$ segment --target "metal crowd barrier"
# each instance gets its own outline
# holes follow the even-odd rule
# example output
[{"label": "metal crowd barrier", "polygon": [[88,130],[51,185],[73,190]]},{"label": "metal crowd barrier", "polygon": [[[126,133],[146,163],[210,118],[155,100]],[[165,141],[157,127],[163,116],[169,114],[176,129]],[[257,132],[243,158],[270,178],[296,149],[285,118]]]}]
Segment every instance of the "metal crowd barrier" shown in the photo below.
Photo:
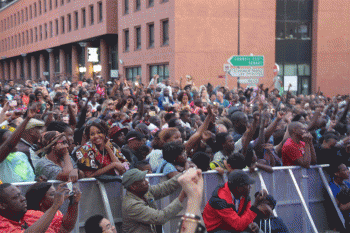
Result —
[{"label": "metal crowd barrier", "polygon": [[[296,233],[315,232],[315,233],[330,230],[326,214],[324,194],[329,195],[339,217],[344,225],[344,219],[336,203],[328,184],[328,180],[322,169],[329,165],[323,165],[319,166],[313,166],[309,169],[305,169],[298,167],[274,167],[272,174],[261,171],[251,174],[256,181],[252,188],[251,195],[253,203],[254,197],[254,193],[262,189],[266,189],[278,201],[275,209],[274,214],[283,220],[290,232]],[[122,223],[121,204],[125,191],[119,182],[103,183],[93,178],[79,180],[79,186],[83,194],[79,207],[78,221],[73,233],[83,232],[84,222],[91,216],[97,214],[102,214],[119,225]],[[203,172],[204,182],[204,192],[202,206],[202,211],[206,203],[210,198],[217,185],[224,183],[228,177],[219,175],[216,171]],[[179,218],[184,213],[184,209],[181,213],[163,226],[163,232],[166,233],[176,232]],[[169,196],[158,201],[158,209],[162,209],[178,196],[180,189],[178,191]],[[147,176],[151,185],[167,180],[165,176],[158,174],[151,174]],[[25,193],[33,182],[26,183],[14,183]],[[60,210],[66,213],[68,202]],[[61,183],[58,181],[49,181],[55,183]]]}]

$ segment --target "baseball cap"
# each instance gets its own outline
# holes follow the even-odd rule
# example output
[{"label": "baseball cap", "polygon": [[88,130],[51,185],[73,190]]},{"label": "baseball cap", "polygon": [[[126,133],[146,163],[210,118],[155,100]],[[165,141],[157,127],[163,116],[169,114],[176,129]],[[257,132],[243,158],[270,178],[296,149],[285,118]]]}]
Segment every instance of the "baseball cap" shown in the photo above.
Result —
[{"label": "baseball cap", "polygon": [[134,168],[135,169],[131,169],[124,173],[122,179],[122,183],[125,188],[127,188],[133,184],[135,182],[144,180],[148,171],[142,171],[138,169]]},{"label": "baseball cap", "polygon": [[228,182],[233,186],[238,187],[242,187],[242,186],[250,184],[254,184],[255,182],[255,180],[250,177],[247,173],[241,170],[233,170],[228,176]]},{"label": "baseball cap", "polygon": [[126,137],[126,141],[129,141],[135,139],[141,140],[146,137],[141,133],[137,131],[129,131],[131,132],[127,133]]}]

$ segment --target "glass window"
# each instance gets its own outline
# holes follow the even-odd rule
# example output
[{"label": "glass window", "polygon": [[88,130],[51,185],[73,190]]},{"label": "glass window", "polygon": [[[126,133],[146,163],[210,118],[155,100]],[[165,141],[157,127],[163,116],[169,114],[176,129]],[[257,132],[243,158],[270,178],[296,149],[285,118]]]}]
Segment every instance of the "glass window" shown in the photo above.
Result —
[{"label": "glass window", "polygon": [[25,10],[26,16],[26,21],[28,21],[28,8],[26,6]]},{"label": "glass window", "polygon": [[311,71],[310,66],[309,64],[299,64],[298,67],[298,75],[303,76],[309,76],[311,75]]},{"label": "glass window", "polygon": [[127,52],[129,51],[129,30],[127,29],[128,30],[124,30],[124,39],[125,43],[124,47],[124,51]]},{"label": "glass window", "polygon": [[44,14],[47,10],[47,0],[44,0]]},{"label": "glass window", "polygon": [[135,0],[135,11],[137,11],[141,9],[141,0]]},{"label": "glass window", "polygon": [[162,23],[162,44],[164,45],[168,45],[169,43],[169,21],[167,20],[163,20]]},{"label": "glass window", "polygon": [[299,19],[302,20],[312,21],[312,15],[313,5],[313,1],[309,0],[304,0],[299,2]]},{"label": "glass window", "polygon": [[56,28],[55,26],[56,30],[56,37],[59,33],[59,26],[58,19],[55,20],[55,24]]},{"label": "glass window", "polygon": [[37,7],[35,2],[34,5],[34,17],[37,17]]},{"label": "glass window", "polygon": [[93,25],[94,23],[94,6],[92,5],[90,5],[90,25]]},{"label": "glass window", "polygon": [[39,28],[39,39],[41,42],[42,39],[42,35],[43,37],[42,32],[42,25],[40,25]]},{"label": "glass window", "polygon": [[69,14],[67,15],[68,25],[68,32],[72,31],[71,30],[71,14]]},{"label": "glass window", "polygon": [[45,34],[45,39],[47,39],[48,35],[47,25],[45,22],[44,26]]},{"label": "glass window", "polygon": [[39,14],[40,16],[42,14],[42,10],[41,1],[39,0],[38,4]]},{"label": "glass window", "polygon": [[154,25],[153,23],[148,25],[149,41],[148,46],[149,48],[153,48],[154,46]]},{"label": "glass window", "polygon": [[79,22],[78,15],[78,11],[76,11],[74,12],[75,20],[75,30],[79,29],[78,28]]},{"label": "glass window", "polygon": [[135,81],[139,82],[141,78],[141,66],[137,66],[137,67],[126,68],[126,77],[127,75],[126,79],[129,80],[131,80],[133,82],[137,82]]},{"label": "glass window", "polygon": [[64,0],[61,0],[61,6],[65,5],[64,4]]},{"label": "glass window", "polygon": [[84,7],[82,10],[82,27],[84,28],[86,25],[86,11]]},{"label": "glass window", "polygon": [[52,0],[49,0],[49,10],[52,10]]},{"label": "glass window", "polygon": [[32,19],[32,15],[33,17],[32,12],[32,5],[30,5],[29,9],[29,13],[30,19]]},{"label": "glass window", "polygon": [[284,67],[284,75],[287,76],[296,76],[297,74],[297,65],[295,64],[285,64]]},{"label": "glass window", "polygon": [[136,40],[136,50],[142,49],[141,48],[141,27],[137,27],[135,28]]},{"label": "glass window", "polygon": [[286,14],[286,20],[298,20],[299,18],[299,13],[298,8],[299,0],[286,0],[286,6],[285,4]]},{"label": "glass window", "polygon": [[168,64],[162,64],[158,65],[151,65],[150,68],[150,79],[151,79],[157,74],[159,75],[158,82],[163,82],[161,81],[165,80],[169,78],[169,73]]},{"label": "glass window", "polygon": [[129,12],[129,0],[124,0],[124,14],[128,14]]},{"label": "glass window", "polygon": [[50,32],[50,37],[53,37],[53,26],[52,21],[49,22]]},{"label": "glass window", "polygon": [[15,13],[14,18],[14,26],[18,25],[17,24],[17,18]]},{"label": "glass window", "polygon": [[148,0],[148,7],[150,7],[154,6],[154,0]]},{"label": "glass window", "polygon": [[64,34],[65,32],[65,20],[63,15],[61,18],[61,34]]},{"label": "glass window", "polygon": [[99,22],[102,22],[103,20],[103,13],[102,2],[99,2],[98,5],[99,18]]}]

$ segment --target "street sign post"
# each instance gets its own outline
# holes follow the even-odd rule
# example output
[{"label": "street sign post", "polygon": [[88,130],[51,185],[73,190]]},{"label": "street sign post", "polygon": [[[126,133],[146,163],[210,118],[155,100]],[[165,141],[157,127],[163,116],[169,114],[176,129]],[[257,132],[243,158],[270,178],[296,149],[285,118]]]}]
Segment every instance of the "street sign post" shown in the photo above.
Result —
[{"label": "street sign post", "polygon": [[263,77],[264,75],[264,68],[234,68],[229,71],[229,72],[231,76],[236,77]]},{"label": "street sign post", "polygon": [[229,58],[228,61],[232,66],[244,66],[251,67],[256,66],[260,67],[264,66],[264,56],[233,56]]}]

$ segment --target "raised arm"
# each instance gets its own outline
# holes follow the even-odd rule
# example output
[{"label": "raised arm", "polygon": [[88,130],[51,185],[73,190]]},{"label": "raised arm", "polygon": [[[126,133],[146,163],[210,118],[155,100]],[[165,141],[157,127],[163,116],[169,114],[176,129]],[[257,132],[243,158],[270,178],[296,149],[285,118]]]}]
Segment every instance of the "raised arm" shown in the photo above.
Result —
[{"label": "raised arm", "polygon": [[19,141],[23,132],[24,132],[26,126],[30,119],[34,117],[36,114],[37,108],[37,104],[29,109],[28,108],[27,116],[22,122],[19,126],[11,135],[0,147],[0,163],[4,161],[9,154],[15,147]]}]

